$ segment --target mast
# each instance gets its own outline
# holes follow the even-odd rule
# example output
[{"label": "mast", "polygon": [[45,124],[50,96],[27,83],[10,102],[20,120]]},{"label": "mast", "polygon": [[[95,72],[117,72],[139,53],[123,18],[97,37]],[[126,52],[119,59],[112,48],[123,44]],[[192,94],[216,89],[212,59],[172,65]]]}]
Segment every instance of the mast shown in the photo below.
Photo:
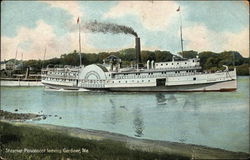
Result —
[{"label": "mast", "polygon": [[43,58],[42,64],[42,68],[43,68],[44,60],[45,62],[46,52],[46,46],[45,48]]},{"label": "mast", "polygon": [[180,34],[181,46],[181,50],[183,54],[183,41],[182,28],[182,17],[180,9],[180,5],[179,8],[175,11],[179,12],[180,22]]},{"label": "mast", "polygon": [[21,55],[21,72],[23,69],[23,52]]},{"label": "mast", "polygon": [[15,57],[13,70],[15,70],[16,64],[17,55],[18,51],[18,49],[17,47]]},{"label": "mast", "polygon": [[235,53],[233,51],[233,66],[235,69]]},{"label": "mast", "polygon": [[77,22],[79,29],[79,55],[80,59],[79,66],[83,65],[82,64],[81,55],[81,40],[80,27],[80,20],[78,16]]},{"label": "mast", "polygon": [[181,43],[181,48],[183,54],[183,44],[182,31],[182,24],[180,27],[180,31]]},{"label": "mast", "polygon": [[46,46],[45,48],[43,60],[45,60],[46,52]]}]

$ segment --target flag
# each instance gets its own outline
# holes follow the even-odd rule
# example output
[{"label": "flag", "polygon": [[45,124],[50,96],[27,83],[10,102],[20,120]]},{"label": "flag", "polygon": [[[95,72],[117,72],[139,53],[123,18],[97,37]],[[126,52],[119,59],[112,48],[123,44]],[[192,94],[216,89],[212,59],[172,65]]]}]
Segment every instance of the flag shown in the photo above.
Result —
[{"label": "flag", "polygon": [[180,5],[176,11],[179,12],[180,10]]},{"label": "flag", "polygon": [[78,25],[79,22],[79,18],[78,16],[77,23]]}]

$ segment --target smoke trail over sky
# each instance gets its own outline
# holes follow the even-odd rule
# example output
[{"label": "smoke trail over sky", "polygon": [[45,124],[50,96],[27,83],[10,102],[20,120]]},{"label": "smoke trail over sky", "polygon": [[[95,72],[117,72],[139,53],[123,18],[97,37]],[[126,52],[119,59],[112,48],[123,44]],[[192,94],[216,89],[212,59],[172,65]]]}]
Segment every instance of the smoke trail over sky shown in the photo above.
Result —
[{"label": "smoke trail over sky", "polygon": [[84,30],[87,30],[93,32],[97,32],[108,33],[117,34],[121,33],[133,35],[136,37],[137,37],[137,33],[133,30],[133,28],[127,26],[115,24],[113,23],[106,23],[94,21],[92,22],[88,22],[84,23],[82,27],[83,27]]}]

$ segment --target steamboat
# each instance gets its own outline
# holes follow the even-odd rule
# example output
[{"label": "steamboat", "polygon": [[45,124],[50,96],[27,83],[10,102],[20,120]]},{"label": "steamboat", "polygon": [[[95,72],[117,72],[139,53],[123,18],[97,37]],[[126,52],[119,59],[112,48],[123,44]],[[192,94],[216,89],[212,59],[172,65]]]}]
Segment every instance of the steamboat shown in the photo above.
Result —
[{"label": "steamboat", "polygon": [[172,92],[205,91],[233,91],[237,89],[237,82],[236,69],[229,70],[227,66],[224,66],[225,69],[214,73],[203,71],[200,65],[200,62],[198,57],[190,59],[176,59],[173,55],[172,61],[166,62],[156,62],[148,60],[146,64],[142,64],[141,59],[140,37],[135,38],[136,63],[134,66],[123,68],[121,66],[121,59],[115,56],[110,56],[103,60],[103,64],[93,64],[85,66],[81,65],[77,67],[66,66],[62,68],[48,68],[42,69],[42,78],[41,82],[48,88],[63,90],[96,90],[113,91],[136,92]]}]

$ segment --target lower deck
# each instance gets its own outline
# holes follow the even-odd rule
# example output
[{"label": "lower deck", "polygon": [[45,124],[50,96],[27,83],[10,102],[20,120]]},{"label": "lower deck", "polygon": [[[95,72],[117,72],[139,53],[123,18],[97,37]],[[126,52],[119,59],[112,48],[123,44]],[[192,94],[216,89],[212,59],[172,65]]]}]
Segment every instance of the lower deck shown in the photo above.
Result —
[{"label": "lower deck", "polygon": [[44,83],[44,85],[48,88],[59,90],[74,90],[79,91],[83,90],[96,91],[106,91],[125,92],[196,92],[194,91],[200,92],[219,91],[233,91],[237,89],[237,81],[235,80],[231,80],[229,81],[219,82],[200,84],[188,85],[168,86],[145,87],[127,87],[107,88],[92,88],[68,86],[59,85]]}]

